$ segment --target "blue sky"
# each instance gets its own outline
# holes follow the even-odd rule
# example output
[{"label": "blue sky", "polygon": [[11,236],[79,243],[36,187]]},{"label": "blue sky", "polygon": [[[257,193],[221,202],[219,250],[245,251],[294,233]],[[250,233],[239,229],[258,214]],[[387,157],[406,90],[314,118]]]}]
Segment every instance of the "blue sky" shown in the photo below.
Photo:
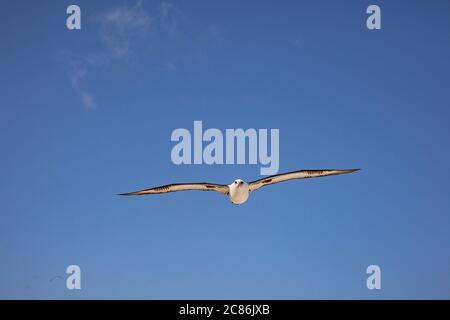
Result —
[{"label": "blue sky", "polygon": [[[449,150],[450,8],[448,1],[288,1],[213,1],[76,1],[82,12],[82,30],[66,30],[66,9],[73,1],[2,1],[0,8],[0,128],[0,173],[0,298],[269,299],[335,298],[339,299],[450,298],[450,250]],[[187,192],[145,197],[120,197],[115,194],[177,181],[204,181],[227,183],[239,177],[249,181],[259,178],[260,165],[174,165],[171,160],[171,132],[177,128],[193,129],[193,120],[202,120],[205,128],[278,128],[280,132],[280,172],[306,168],[363,168],[356,174],[282,183],[253,193],[248,202],[238,207],[217,193]],[[65,287],[66,267],[72,263],[82,267],[82,289],[70,291]],[[370,31],[366,28],[366,6],[376,3],[381,7],[382,30]],[[366,268],[373,263],[382,267],[382,290],[366,289]]]}]

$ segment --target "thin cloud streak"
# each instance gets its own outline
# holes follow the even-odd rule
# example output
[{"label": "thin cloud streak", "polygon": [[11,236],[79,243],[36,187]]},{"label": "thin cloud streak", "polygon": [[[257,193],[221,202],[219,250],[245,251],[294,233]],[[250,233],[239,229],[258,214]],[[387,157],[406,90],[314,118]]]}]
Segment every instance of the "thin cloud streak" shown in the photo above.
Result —
[{"label": "thin cloud streak", "polygon": [[89,92],[87,90],[83,89],[81,84],[86,77],[87,73],[87,67],[86,63],[80,60],[72,60],[69,65],[69,70],[68,74],[70,82],[72,88],[76,93],[79,97],[84,107],[88,109],[92,110],[97,108],[93,95]]},{"label": "thin cloud streak", "polygon": [[133,53],[134,45],[138,38],[144,38],[150,33],[152,25],[152,19],[150,15],[143,7],[143,1],[139,0],[134,6],[129,7],[125,6],[113,8],[99,17],[97,21],[100,25],[99,37],[102,47],[98,52],[92,53],[84,57],[77,57],[71,56],[69,59],[69,66],[68,75],[71,87],[79,97],[84,107],[91,110],[98,108],[93,94],[85,88],[88,74],[92,71],[102,66],[106,66],[114,62],[122,61],[129,64],[133,59]]},{"label": "thin cloud streak", "polygon": [[159,18],[162,29],[170,35],[173,36],[178,32],[179,26],[180,21],[184,19],[184,16],[181,10],[180,10],[174,5],[168,2],[164,1],[159,5]]},{"label": "thin cloud streak", "polygon": [[142,8],[142,1],[139,1],[134,7],[122,7],[113,9],[101,17],[101,30],[100,35],[106,51],[110,59],[129,59],[132,54],[133,44],[136,37],[145,37],[150,31],[152,20],[149,14]]}]

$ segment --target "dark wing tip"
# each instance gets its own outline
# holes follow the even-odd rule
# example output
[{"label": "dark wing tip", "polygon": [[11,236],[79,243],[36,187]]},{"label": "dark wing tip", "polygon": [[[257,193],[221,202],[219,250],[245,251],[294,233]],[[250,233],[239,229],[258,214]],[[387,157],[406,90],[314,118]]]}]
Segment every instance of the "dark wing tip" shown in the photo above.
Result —
[{"label": "dark wing tip", "polygon": [[122,196],[129,196],[138,194],[135,192],[129,192],[127,193],[122,193],[116,194]]},{"label": "dark wing tip", "polygon": [[360,168],[355,168],[357,169],[349,169],[341,170],[342,173],[351,173],[361,170]]}]

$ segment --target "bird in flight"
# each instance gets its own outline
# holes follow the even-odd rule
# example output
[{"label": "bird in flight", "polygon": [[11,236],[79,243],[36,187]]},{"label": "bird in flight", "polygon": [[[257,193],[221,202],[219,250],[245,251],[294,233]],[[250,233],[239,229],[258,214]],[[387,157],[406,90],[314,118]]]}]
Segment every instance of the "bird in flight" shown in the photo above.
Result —
[{"label": "bird in flight", "polygon": [[119,194],[126,196],[156,194],[180,191],[194,190],[207,191],[216,191],[228,196],[231,202],[235,204],[241,204],[247,201],[250,193],[264,186],[273,184],[293,179],[303,179],[350,173],[360,170],[358,169],[337,170],[327,169],[322,170],[302,170],[269,176],[248,183],[240,179],[234,180],[230,185],[209,183],[204,182],[200,183],[186,183],[170,184],[133,192]]}]

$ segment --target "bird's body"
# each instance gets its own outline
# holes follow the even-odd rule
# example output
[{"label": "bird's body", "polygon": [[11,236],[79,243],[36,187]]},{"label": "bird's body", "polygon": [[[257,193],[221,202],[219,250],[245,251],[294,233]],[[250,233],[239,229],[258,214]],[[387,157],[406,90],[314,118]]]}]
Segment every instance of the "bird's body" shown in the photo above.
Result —
[{"label": "bird's body", "polygon": [[166,193],[170,192],[191,190],[212,191],[216,191],[228,196],[231,202],[238,205],[246,202],[249,197],[250,193],[264,186],[273,184],[293,179],[302,179],[349,173],[359,170],[360,169],[336,170],[325,169],[323,170],[301,170],[270,176],[248,183],[240,179],[236,179],[229,185],[209,183],[187,183],[171,184],[138,191],[119,194],[122,195],[142,195]]},{"label": "bird's body", "polygon": [[229,193],[228,195],[231,202],[235,204],[241,204],[247,201],[250,191],[249,185],[241,179],[238,179],[228,186],[229,188]]}]

